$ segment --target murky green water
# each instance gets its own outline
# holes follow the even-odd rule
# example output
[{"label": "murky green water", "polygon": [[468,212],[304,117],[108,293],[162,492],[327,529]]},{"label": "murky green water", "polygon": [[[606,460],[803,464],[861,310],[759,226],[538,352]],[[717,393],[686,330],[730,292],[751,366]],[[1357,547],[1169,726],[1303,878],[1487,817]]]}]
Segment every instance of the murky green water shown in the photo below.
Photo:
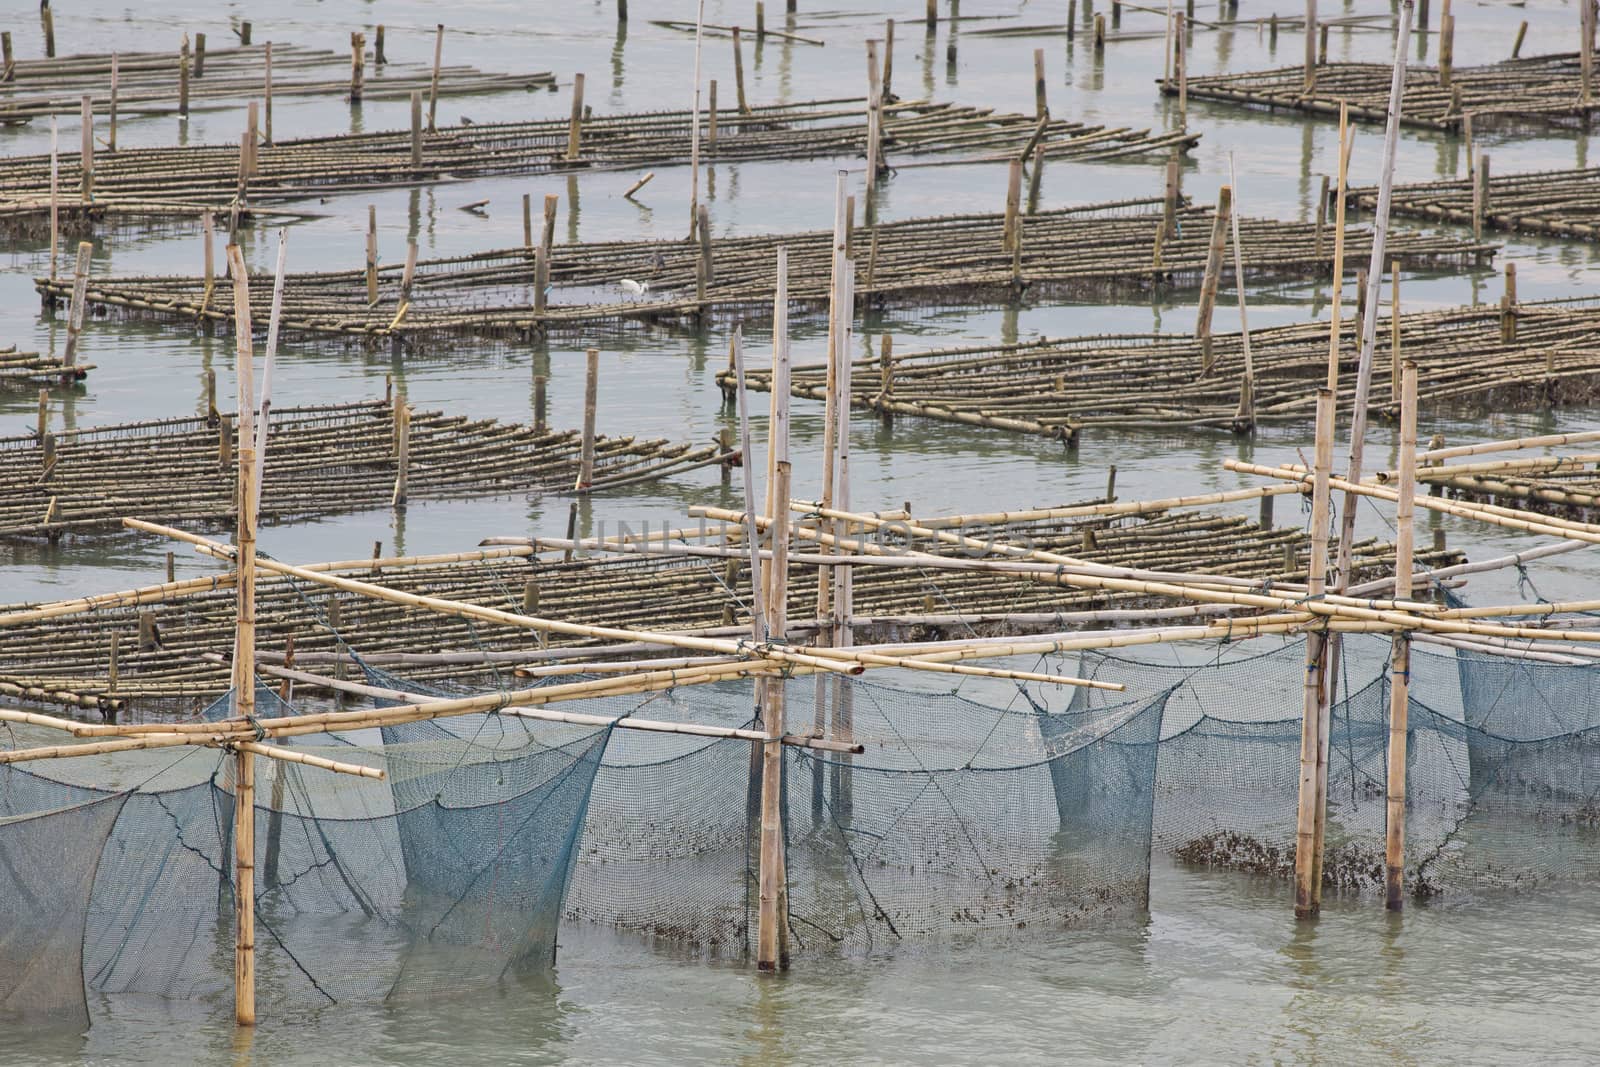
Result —
[{"label": "murky green water", "polygon": [[[1022,944],[945,946],[878,960],[822,963],[776,981],[584,929],[569,929],[551,982],[484,993],[455,1004],[267,1019],[242,1045],[217,1005],[111,1005],[86,1037],[0,1033],[0,1060],[465,1062],[1202,1060],[1207,1061],[1592,1059],[1600,1050],[1588,1021],[1600,939],[1600,908],[1581,890],[1417,908],[1394,920],[1367,901],[1334,901],[1315,927],[1294,926],[1284,885],[1177,869],[1158,859],[1149,920],[1100,932],[1035,936]],[[611,0],[367,4],[343,0],[138,6],[79,0],[55,12],[60,51],[173,47],[184,29],[226,40],[228,19],[253,18],[255,37],[344,50],[351,30],[383,20],[391,59],[425,61],[435,21],[447,21],[446,59],[498,70],[555,70],[560,91],[441,101],[441,120],[566,115],[571,73],[584,71],[596,112],[688,105],[693,37],[649,24],[650,17],[693,19],[693,3],[636,0],[626,34],[618,33]],[[1044,46],[1054,115],[1160,130],[1177,120],[1153,86],[1161,68],[1160,16],[1125,9],[1123,29],[1154,31],[1094,55],[1086,40],[975,36],[983,21],[957,23],[957,62],[948,64],[949,23],[925,38],[918,1],[801,3],[796,30],[828,45],[745,44],[749,94],[760,103],[864,92],[860,42],[896,16],[895,91],[1031,111],[1033,47]],[[1228,456],[1276,460],[1310,447],[1309,428],[1272,429],[1245,443],[1226,436],[1094,432],[1074,454],[1054,443],[930,422],[857,420],[853,437],[855,502],[937,513],[1061,502],[1099,494],[1113,462],[1124,499],[1247,484],[1219,467]],[[690,172],[663,167],[635,203],[621,198],[636,174],[490,179],[300,204],[319,217],[291,227],[290,269],[356,266],[369,202],[378,210],[381,260],[398,263],[413,234],[428,257],[520,242],[520,196],[560,195],[557,241],[683,235]],[[533,374],[548,374],[552,424],[574,426],[581,419],[582,345],[563,343],[392,360],[388,354],[285,345],[273,389],[276,405],[373,398],[391,375],[419,406],[510,419],[531,418]],[[184,414],[202,404],[204,371],[215,369],[221,396],[233,393],[231,341],[169,328],[93,322],[82,355],[98,367],[82,390],[53,400],[56,427]],[[654,328],[604,336],[599,430],[705,441],[729,423],[713,379],[725,357],[725,334]],[[1235,153],[1243,212],[1306,219],[1335,152],[1334,126],[1195,102],[1189,123],[1205,135],[1185,169],[1185,191],[1209,201]],[[262,532],[261,548],[290,560],[350,557],[379,540],[399,552],[455,551],[493,534],[564,534],[568,499],[550,497],[414,504],[403,517],[375,511]],[[1190,328],[1193,305],[1164,298],[1115,306],[1052,304],[867,318],[859,332],[863,353],[887,329],[900,348],[1105,331]],[[829,224],[835,161],[711,167],[704,184],[717,234],[810,229]],[[158,576],[168,544],[124,539],[0,551],[0,602],[140,585]],[[1523,298],[1592,294],[1600,248],[1516,238],[1493,267],[1457,276],[1407,276],[1402,291],[1408,309],[1499,299],[1498,263],[1515,259]],[[1523,54],[1571,49],[1578,15],[1572,3],[1459,5],[1456,63],[1504,58],[1519,21],[1531,22]],[[883,218],[1001,207],[1003,167],[909,168],[886,183]],[[42,246],[22,244],[0,258],[0,342],[54,350],[64,343],[64,322],[40,317],[30,278],[46,268]],[[1128,162],[1047,166],[1041,207],[1160,194],[1160,166]],[[677,517],[690,501],[735,502],[710,471],[581,505],[583,527]],[[1301,37],[1241,26],[1196,34],[1190,72],[1258,69],[1299,60]],[[403,126],[406,104],[276,101],[278,137]],[[95,273],[199,272],[199,236],[97,241]],[[1425,412],[1422,431],[1455,441],[1600,426],[1600,410],[1572,410],[1457,420]],[[177,119],[124,121],[121,145],[236,140],[243,106]],[[1588,136],[1567,134],[1512,142],[1481,136],[1498,173],[1589,163]],[[1464,171],[1457,139],[1407,130],[1398,157],[1402,182]],[[1268,325],[1326,313],[1319,285],[1251,291],[1251,324]],[[1595,566],[1576,553],[1536,567],[1538,588],[1551,597],[1592,588]],[[794,417],[797,493],[811,490],[821,405],[798,401]],[[1029,25],[1063,18],[1065,2],[965,2],[962,15],[1018,14]],[[1387,61],[1386,34],[1334,29],[1331,57]],[[1450,541],[1479,556],[1503,554],[1528,541],[1445,522]],[[6,18],[22,58],[40,54],[34,5],[16,0]],[[1351,182],[1375,181],[1382,131],[1359,127]],[[35,417],[34,397],[0,393],[0,433],[26,432]],[[47,151],[48,123],[0,131],[0,152]],[[708,38],[704,71],[731,97],[731,45]],[[1516,594],[1514,573],[1477,578],[1467,592],[1482,601]],[[812,320],[796,324],[796,360],[819,360],[823,335]],[[707,21],[753,23],[753,4],[708,0]],[[276,240],[265,228],[245,236],[250,263],[266,268]],[[1388,13],[1388,3],[1323,4],[1325,13]],[[1368,456],[1391,454],[1393,432],[1376,428]],[[1233,296],[1225,293],[1218,323],[1233,328]],[[1362,528],[1384,533],[1384,516],[1369,508]],[[768,0],[768,25],[782,27],[782,2]],[[74,116],[61,121],[64,145],[78,138]],[[1413,55],[1433,56],[1435,40],[1419,36]],[[488,198],[486,217],[458,209]],[[1280,502],[1279,523],[1305,521]]]}]

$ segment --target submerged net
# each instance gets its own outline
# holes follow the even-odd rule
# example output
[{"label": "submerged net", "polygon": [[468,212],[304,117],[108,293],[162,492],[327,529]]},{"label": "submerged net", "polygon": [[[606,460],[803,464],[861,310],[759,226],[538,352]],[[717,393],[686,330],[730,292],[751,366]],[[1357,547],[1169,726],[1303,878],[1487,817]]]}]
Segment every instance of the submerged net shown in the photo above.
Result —
[{"label": "submerged net", "polygon": [[[1304,644],[1257,641],[1224,646],[1167,646],[1141,657],[1085,652],[1077,673],[1127,685],[1124,693],[1077,689],[1051,703],[1034,687],[989,685],[982,698],[834,676],[782,682],[788,730],[859,741],[862,755],[785,748],[783,818],[792,953],[875,952],[932,938],[1088,924],[1148,909],[1151,853],[1279,876],[1293,869]],[[747,740],[555,723],[504,711],[358,731],[294,746],[386,770],[381,783],[258,758],[256,797],[258,997],[268,1009],[459,993],[549,965],[563,917],[740,956],[756,938],[759,823],[759,746]],[[232,990],[232,759],[208,749],[167,749],[0,768],[0,1012],[82,1026],[89,993],[211,999],[221,1008]],[[1553,880],[1600,879],[1600,714],[1590,698],[1596,668],[1415,646],[1411,652],[1406,880],[1418,895],[1531,888]],[[1367,891],[1382,884],[1390,641],[1351,634],[1343,642],[1329,742],[1325,879],[1334,886]],[[569,704],[588,715],[745,727],[756,720],[754,689],[747,680]],[[372,684],[433,697],[469,692],[366,669]],[[262,714],[293,713],[262,688]],[[16,728],[13,747],[41,741]]]},{"label": "submerged net", "polygon": [[[547,969],[554,955],[556,923],[579,829],[607,731],[481,714],[452,721],[450,730],[422,725],[293,747],[386,770],[387,782],[357,778],[257,757],[255,824],[257,999],[265,1010],[460,994],[508,976]],[[229,1001],[233,986],[233,759],[209,749],[165,749],[47,764],[55,778],[0,766],[0,795],[6,811],[32,809],[0,822],[0,1009],[82,1025],[87,993]],[[86,793],[91,798],[62,809],[60,802]]]}]

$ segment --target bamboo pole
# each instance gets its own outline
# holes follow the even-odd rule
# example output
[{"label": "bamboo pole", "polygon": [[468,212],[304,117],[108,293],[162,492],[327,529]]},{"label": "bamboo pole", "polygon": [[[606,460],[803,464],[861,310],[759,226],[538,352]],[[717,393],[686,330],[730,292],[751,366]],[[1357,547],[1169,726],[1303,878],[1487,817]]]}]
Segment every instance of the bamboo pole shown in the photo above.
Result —
[{"label": "bamboo pole", "polygon": [[1214,215],[1197,315],[1196,336],[1202,343],[1202,364],[1199,376],[1204,377],[1210,373],[1214,360],[1212,341],[1212,320],[1216,296],[1222,270],[1230,216],[1232,211],[1232,187],[1224,184],[1220,189]]},{"label": "bamboo pole", "polygon": [[740,27],[734,26],[731,32],[734,57],[736,96],[737,107],[740,114],[748,116],[751,112],[745,92],[741,31]]},{"label": "bamboo pole", "polygon": [[59,169],[58,146],[58,126],[56,117],[51,115],[50,194],[50,227],[49,276],[53,281],[57,276],[57,270],[59,239]]},{"label": "bamboo pole", "polygon": [[442,52],[442,45],[445,29],[444,23],[436,24],[436,35],[433,64],[430,85],[428,107],[428,130],[429,134],[437,132],[436,119]]},{"label": "bamboo pole", "polygon": [[1341,334],[1341,302],[1345,256],[1346,200],[1349,161],[1353,145],[1354,131],[1348,121],[1348,103],[1340,102],[1339,149],[1335,214],[1335,232],[1334,255],[1331,279],[1329,345],[1327,387],[1337,393]]},{"label": "bamboo pole", "polygon": [[[1230,211],[1236,288],[1241,329],[1241,336],[1244,364],[1239,406],[1235,419],[1235,432],[1254,427],[1254,371],[1247,312],[1246,286],[1241,242],[1239,235],[1238,210]],[[1237,180],[1232,151],[1229,155],[1230,185],[1237,198]]]},{"label": "bamboo pole", "polygon": [[366,280],[366,290],[368,306],[374,306],[378,301],[377,229],[376,224],[375,205],[369,204],[366,237],[366,258],[365,262]]},{"label": "bamboo pole", "polygon": [[577,161],[580,157],[580,145],[583,116],[584,73],[574,74],[571,110],[569,121],[568,136],[565,159],[569,162]]},{"label": "bamboo pole", "polygon": [[759,644],[765,640],[765,612],[759,562],[759,534],[754,520],[755,508],[754,464],[749,419],[749,404],[745,378],[742,339],[742,326],[735,326],[732,346],[736,373],[742,481],[746,513],[745,534],[751,580],[752,609],[751,614],[753,639]]},{"label": "bamboo pole", "polygon": [[1316,82],[1316,40],[1318,20],[1316,0],[1306,0],[1304,54],[1304,78],[1303,91],[1307,96],[1313,92]]},{"label": "bamboo pole", "polygon": [[[784,687],[780,684],[767,686],[763,725],[766,737],[762,745],[760,815],[758,909],[758,969],[769,972],[787,967],[786,932],[787,917],[784,906],[783,774],[781,737],[785,731]],[[783,614],[787,535],[787,505],[791,464],[785,459],[777,463],[777,482],[774,488],[779,532],[774,537],[772,558],[769,562],[769,633],[772,638],[782,639],[785,632]]]},{"label": "bamboo pole", "polygon": [[590,347],[586,352],[586,372],[584,402],[584,417],[581,444],[580,467],[574,488],[575,492],[586,492],[592,487],[595,458],[595,425],[596,421],[599,366],[599,349]]},{"label": "bamboo pole", "polygon": [[189,110],[190,47],[189,34],[183,34],[179,60],[178,111],[181,121],[187,121]]},{"label": "bamboo pole", "polygon": [[[840,366],[849,361],[849,353],[844,343],[846,314],[843,310],[843,280],[848,234],[845,185],[846,171],[836,171],[833,241],[830,262],[829,321],[827,338],[824,413],[821,473],[821,503],[824,508],[832,508],[836,475],[837,426],[842,412],[850,406],[850,395],[839,392]],[[831,617],[832,567],[821,567],[818,572],[817,611],[819,622],[824,628],[819,643],[832,644],[826,635],[827,620]]]},{"label": "bamboo pole", "polygon": [[[253,351],[247,269],[237,244],[227,247],[234,290],[239,418],[236,631],[234,666],[234,716],[249,722],[255,715],[255,491],[253,485],[255,462]],[[253,752],[236,749],[234,811],[236,940],[235,957],[235,1004],[237,1024],[244,1028],[256,1024],[254,923],[255,918],[254,849],[255,810]]]},{"label": "bamboo pole", "polygon": [[271,407],[271,387],[280,327],[285,273],[287,228],[279,228],[278,253],[275,266],[272,300],[270,309],[258,418],[255,435],[256,458],[253,483],[255,513],[258,517],[264,476]]},{"label": "bamboo pole", "polygon": [[697,7],[695,37],[695,55],[693,69],[693,100],[691,118],[691,194],[689,235],[693,240],[698,226],[698,196],[700,176],[700,113],[701,91],[701,66],[705,0],[698,0]]},{"label": "bamboo pole", "polygon": [[115,51],[112,55],[108,123],[108,151],[114,154],[117,150],[116,141],[118,114],[117,106],[118,102],[119,76],[119,55]]},{"label": "bamboo pole", "polygon": [[[1316,632],[1307,633],[1297,814],[1295,873],[1295,912],[1297,919],[1315,916],[1320,908],[1320,885],[1316,882],[1317,856],[1323,846],[1318,834],[1318,768],[1324,750],[1320,740],[1328,707],[1326,635]],[[1325,388],[1318,390],[1314,481],[1311,522],[1311,556],[1308,574],[1308,597],[1322,595],[1328,562],[1329,486],[1334,430],[1334,394]]]},{"label": "bamboo pole", "polygon": [[80,99],[80,119],[81,137],[80,160],[80,189],[83,202],[88,203],[93,201],[94,179],[94,138],[93,97],[85,93]]},{"label": "bamboo pole", "polygon": [[[1408,709],[1410,665],[1409,637],[1402,632],[1394,637],[1391,654],[1391,673],[1386,781],[1385,905],[1388,910],[1399,911],[1403,908]],[[1410,596],[1413,548],[1417,399],[1417,365],[1409,360],[1402,370],[1400,476],[1396,514],[1396,561],[1395,596]]]},{"label": "bamboo pole", "polygon": [[93,246],[91,242],[85,241],[79,243],[74,271],[72,295],[69,310],[68,328],[63,359],[65,365],[70,368],[76,364],[78,345],[85,319],[87,284]]}]

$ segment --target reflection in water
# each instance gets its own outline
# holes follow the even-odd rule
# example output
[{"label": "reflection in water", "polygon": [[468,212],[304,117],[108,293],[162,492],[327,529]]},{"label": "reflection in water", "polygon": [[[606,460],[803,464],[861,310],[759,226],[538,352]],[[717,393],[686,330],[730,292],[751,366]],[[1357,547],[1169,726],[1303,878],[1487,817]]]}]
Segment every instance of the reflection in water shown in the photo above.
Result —
[{"label": "reflection in water", "polygon": [[624,59],[624,47],[626,42],[628,25],[627,21],[619,19],[616,24],[616,34],[611,54],[612,76],[612,93],[609,101],[612,106],[620,109],[623,105],[623,87],[625,78]]},{"label": "reflection in water", "polygon": [[421,187],[414,187],[408,192],[407,205],[407,236],[408,242],[414,242],[418,240],[421,222]]},{"label": "reflection in water", "polygon": [[406,525],[407,509],[402,506],[392,510],[391,527],[394,553],[397,557],[406,555]]},{"label": "reflection in water", "polygon": [[747,1033],[750,1043],[748,1050],[740,1058],[740,1063],[765,1067],[795,1062],[789,1051],[793,1044],[792,1036],[786,1033],[784,1023],[785,989],[788,983],[787,977],[782,975],[757,975],[753,982],[756,994],[752,1012],[752,1026]]},{"label": "reflection in water", "polygon": [[[1318,920],[1292,920],[1293,924],[1291,939],[1280,949],[1280,954],[1288,964],[1286,984],[1292,994],[1283,1009],[1285,1032],[1277,1038],[1274,1058],[1305,1061],[1308,1049],[1327,1028],[1319,1019],[1325,1012],[1327,977],[1317,958],[1316,947],[1318,928]],[[1297,1048],[1284,1048],[1284,1043],[1292,1042]]]},{"label": "reflection in water", "polygon": [[576,244],[579,240],[579,224],[580,208],[578,175],[574,172],[567,175],[567,195],[568,199],[567,228],[567,243]]}]

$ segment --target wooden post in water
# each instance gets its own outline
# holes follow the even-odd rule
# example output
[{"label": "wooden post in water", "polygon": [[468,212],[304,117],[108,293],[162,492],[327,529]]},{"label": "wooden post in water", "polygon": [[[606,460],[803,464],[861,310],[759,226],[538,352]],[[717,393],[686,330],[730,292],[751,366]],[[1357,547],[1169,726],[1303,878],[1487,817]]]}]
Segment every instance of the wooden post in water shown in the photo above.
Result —
[{"label": "wooden post in water", "polygon": [[882,101],[876,40],[868,40],[866,44],[868,84],[866,203],[866,213],[869,221],[875,218],[874,195],[879,171],[881,167]]},{"label": "wooden post in water", "polygon": [[1511,58],[1515,59],[1519,57],[1521,48],[1525,38],[1528,27],[1528,20],[1523,20],[1520,24],[1516,35],[1511,53]]},{"label": "wooden post in water", "polygon": [[198,31],[194,36],[195,49],[194,54],[194,68],[193,77],[197,80],[203,79],[206,50],[206,34]]},{"label": "wooden post in water", "polygon": [[190,45],[188,34],[183,34],[179,62],[178,110],[181,119],[187,119],[189,110]]},{"label": "wooden post in water", "polygon": [[410,429],[412,414],[410,406],[402,402],[396,405],[396,477],[391,505],[394,510],[404,511],[407,503]]},{"label": "wooden post in water", "polygon": [[[848,398],[839,394],[840,364],[848,360],[849,354],[844,348],[843,330],[848,318],[841,305],[845,295],[842,288],[848,249],[850,222],[848,200],[845,194],[846,173],[839,170],[836,174],[833,233],[830,260],[829,318],[827,338],[820,502],[825,510],[833,508],[836,473],[837,426],[841,404],[848,404]],[[817,615],[821,629],[818,636],[819,644],[832,645],[834,636],[828,631],[833,590],[833,567],[825,565],[818,568]],[[828,534],[836,533],[837,523],[824,517],[818,524]],[[821,698],[819,690],[819,714]]]},{"label": "wooden post in water", "polygon": [[1505,287],[1502,299],[1502,331],[1503,339],[1507,344],[1516,342],[1517,330],[1517,301],[1516,265],[1513,261],[1505,264]]},{"label": "wooden post in water", "polygon": [[708,85],[707,120],[707,150],[709,154],[715,155],[718,130],[718,118],[717,111],[718,105],[717,92],[718,84],[716,79],[710,79]]},{"label": "wooden post in water", "polygon": [[567,147],[565,159],[570,162],[578,160],[580,151],[581,127],[583,112],[584,73],[574,74],[572,103],[569,123]]},{"label": "wooden post in water", "polygon": [[93,201],[94,169],[94,129],[92,97],[86,94],[81,97],[80,104],[81,143],[80,154],[80,183],[82,200],[86,203]]},{"label": "wooden post in water", "polygon": [[[253,355],[247,271],[238,245],[229,245],[228,255],[234,290],[238,376],[238,415],[240,432],[238,454],[236,632],[233,679],[235,716],[249,719],[255,714],[255,554],[256,534],[254,478],[255,462]],[[235,1004],[237,1025],[248,1028],[256,1023],[255,986],[255,888],[254,884],[255,834],[254,771],[252,754],[244,751],[235,752],[234,842],[235,846]]]},{"label": "wooden post in water", "polygon": [[1587,105],[1592,101],[1593,50],[1595,31],[1595,9],[1592,0],[1579,0],[1580,14],[1580,40],[1579,45],[1580,67],[1580,103]]},{"label": "wooden post in water", "polygon": [[119,78],[119,55],[114,52],[111,58],[111,79],[108,116],[109,121],[107,147],[108,151],[114,154],[116,150],[116,143],[118,112]]},{"label": "wooden post in water", "polygon": [[701,95],[701,69],[704,5],[706,0],[698,0],[695,37],[695,55],[693,67],[693,83],[691,125],[691,194],[689,238],[693,239],[698,223],[698,197],[700,174],[700,117]]},{"label": "wooden post in water", "polygon": [[71,367],[75,365],[79,340],[84,322],[86,299],[86,290],[93,246],[91,242],[85,241],[79,243],[74,273],[64,360],[66,366]]},{"label": "wooden post in water", "polygon": [[1338,387],[1341,335],[1341,304],[1345,255],[1346,195],[1349,162],[1354,133],[1348,122],[1348,104],[1340,102],[1339,151],[1335,209],[1334,257],[1331,278],[1329,353],[1328,358],[1327,388],[1336,391]]},{"label": "wooden post in water", "polygon": [[10,82],[14,80],[15,73],[13,44],[10,31],[0,31],[0,82]]},{"label": "wooden post in water", "polygon": [[411,127],[410,154],[411,166],[413,170],[419,170],[422,165],[422,156],[423,142],[421,122],[422,102],[420,90],[413,90],[410,95],[411,113]]},{"label": "wooden post in water", "polygon": [[[782,737],[785,730],[785,689],[782,677],[768,681],[762,726],[767,739],[762,742],[758,892],[758,969],[771,972],[788,966],[784,875]],[[782,640],[787,632],[784,606],[789,535],[788,510],[791,468],[787,459],[777,462],[771,557],[768,562],[769,640]]]},{"label": "wooden post in water", "polygon": [[442,54],[442,44],[445,27],[442,23],[436,25],[436,37],[434,55],[429,94],[428,115],[428,133],[436,133],[436,123],[437,105]]},{"label": "wooden post in water", "polygon": [[1035,49],[1033,54],[1034,66],[1034,80],[1036,111],[1036,119],[1046,119],[1049,114],[1043,49]]},{"label": "wooden post in water", "polygon": [[57,269],[59,238],[59,168],[58,145],[58,126],[56,116],[51,115],[50,196],[50,227],[49,276],[53,281],[57,275]]},{"label": "wooden post in water", "polygon": [[374,66],[381,66],[386,64],[385,45],[385,24],[377,24],[375,28],[374,53]]},{"label": "wooden post in water", "polygon": [[586,375],[584,417],[581,442],[580,469],[574,488],[576,492],[588,492],[592,484],[595,456],[595,424],[596,420],[599,365],[599,348],[589,348],[586,352]]},{"label": "wooden post in water", "polygon": [[1308,95],[1314,90],[1316,81],[1316,42],[1318,18],[1316,0],[1306,0],[1303,91]]},{"label": "wooden post in water", "polygon": [[38,398],[38,407],[36,436],[42,441],[48,430],[48,413],[49,393],[48,389],[40,388]]},{"label": "wooden post in water", "polygon": [[[1317,835],[1320,821],[1317,816],[1319,741],[1328,707],[1325,632],[1316,630],[1307,633],[1303,701],[1303,716],[1299,764],[1295,872],[1295,912],[1297,919],[1315,916],[1320,908],[1320,888],[1314,880],[1321,843]],[[1306,584],[1308,597],[1323,596],[1328,562],[1329,488],[1334,432],[1334,392],[1322,387],[1317,394],[1316,438],[1310,538],[1311,558]]]},{"label": "wooden post in water", "polygon": [[893,102],[895,98],[891,88],[892,80],[895,22],[894,18],[888,18],[885,25],[881,84],[880,88],[881,100]]},{"label": "wooden post in water", "polygon": [[1473,181],[1473,230],[1475,239],[1482,239],[1486,218],[1490,209],[1490,191],[1489,187],[1490,171],[1490,156],[1486,153],[1479,153]]},{"label": "wooden post in water", "polygon": [[1396,259],[1391,261],[1390,271],[1392,283],[1391,306],[1391,402],[1396,405],[1400,405],[1402,394],[1401,357],[1402,341],[1401,336],[1400,261]]},{"label": "wooden post in water", "polygon": [[1008,165],[1008,178],[1004,218],[1002,251],[1013,253],[1020,247],[1019,218],[1021,198],[1022,160],[1012,158]]},{"label": "wooden post in water", "polygon": [[[1254,384],[1253,359],[1247,313],[1246,285],[1240,238],[1237,204],[1233,203],[1229,212],[1236,288],[1240,321],[1244,365],[1242,375],[1239,405],[1235,415],[1233,428],[1235,432],[1246,432],[1254,427]],[[1237,197],[1237,181],[1232,151],[1229,155],[1230,183]]]},{"label": "wooden post in water", "polygon": [[1106,26],[1104,14],[1095,14],[1093,25],[1093,46],[1096,53],[1103,53],[1105,44]]},{"label": "wooden post in water", "polygon": [[1174,38],[1174,64],[1178,80],[1179,118],[1180,129],[1187,130],[1187,54],[1188,48],[1185,42],[1185,17],[1181,12],[1173,15],[1175,31]]},{"label": "wooden post in water", "polygon": [[44,39],[46,58],[55,58],[55,40],[52,9],[45,3],[41,9],[41,20]]},{"label": "wooden post in water", "polygon": [[350,34],[351,56],[351,76],[349,96],[349,103],[358,104],[362,101],[365,75],[365,34],[358,31]]},{"label": "wooden post in water", "polygon": [[272,120],[273,106],[272,63],[272,41],[267,41],[264,46],[264,141],[267,146],[273,145],[273,124]]},{"label": "wooden post in water", "polygon": [[[1386,787],[1385,903],[1387,910],[1399,911],[1403,908],[1409,668],[1409,638],[1405,631],[1397,631],[1392,640]],[[1397,493],[1395,550],[1396,554],[1394,598],[1409,599],[1412,593],[1418,368],[1414,361],[1406,361],[1402,370],[1401,429]]]},{"label": "wooden post in water", "polygon": [[1453,41],[1454,17],[1451,11],[1451,0],[1443,0],[1440,27],[1438,66],[1440,87],[1447,89],[1451,87],[1453,75]]},{"label": "wooden post in water", "polygon": [[699,215],[697,229],[700,254],[700,263],[703,270],[703,277],[707,286],[715,282],[708,206],[702,204],[698,209]]},{"label": "wooden post in water", "polygon": [[375,305],[378,300],[377,243],[375,205],[369,205],[368,222],[366,237],[366,263],[365,268],[367,297],[369,306]]},{"label": "wooden post in water", "polygon": [[204,245],[203,260],[203,275],[206,290],[210,290],[214,283],[214,217],[212,212],[209,209],[202,211],[201,218]]},{"label": "wooden post in water", "polygon": [[252,100],[247,103],[247,138],[248,174],[253,178],[259,174],[258,157],[259,131],[259,110],[258,103]]},{"label": "wooden post in water", "polygon": [[1212,318],[1223,263],[1232,208],[1232,186],[1223,185],[1219,190],[1200,297],[1195,336],[1202,342],[1202,366],[1199,374],[1203,377],[1210,373],[1214,360],[1212,337]]},{"label": "wooden post in water", "polygon": [[747,115],[751,113],[747,102],[744,79],[744,71],[742,61],[741,27],[733,26],[732,31],[732,39],[733,43],[737,106],[740,114]]}]

